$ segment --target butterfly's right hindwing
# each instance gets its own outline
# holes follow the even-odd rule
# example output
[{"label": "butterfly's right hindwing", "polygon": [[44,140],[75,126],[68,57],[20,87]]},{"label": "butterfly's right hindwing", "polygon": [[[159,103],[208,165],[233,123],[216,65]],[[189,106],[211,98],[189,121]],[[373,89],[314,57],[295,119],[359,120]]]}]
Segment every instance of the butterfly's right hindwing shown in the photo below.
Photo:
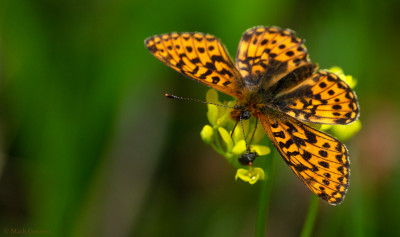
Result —
[{"label": "butterfly's right hindwing", "polygon": [[359,107],[355,93],[350,87],[335,74],[327,71],[319,71],[310,77],[301,84],[291,90],[282,91],[281,94],[276,97],[274,103],[278,106],[280,110],[297,119],[306,122],[328,124],[348,124],[356,120],[359,115]]},{"label": "butterfly's right hindwing", "polygon": [[334,138],[326,134],[316,130],[284,114],[275,115],[266,113],[259,116],[261,122],[270,139],[285,161],[293,171],[311,191],[329,204],[336,205],[342,202],[348,187],[349,181],[349,163],[347,150],[343,144]]}]

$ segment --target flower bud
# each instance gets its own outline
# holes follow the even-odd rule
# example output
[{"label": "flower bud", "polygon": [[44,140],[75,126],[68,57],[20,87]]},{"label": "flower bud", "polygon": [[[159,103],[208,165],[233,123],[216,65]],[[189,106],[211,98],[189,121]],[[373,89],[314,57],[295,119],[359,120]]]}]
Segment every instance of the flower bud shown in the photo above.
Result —
[{"label": "flower bud", "polygon": [[205,143],[209,144],[211,143],[213,139],[213,135],[214,133],[213,128],[209,125],[205,125],[201,131],[200,134],[202,139]]}]

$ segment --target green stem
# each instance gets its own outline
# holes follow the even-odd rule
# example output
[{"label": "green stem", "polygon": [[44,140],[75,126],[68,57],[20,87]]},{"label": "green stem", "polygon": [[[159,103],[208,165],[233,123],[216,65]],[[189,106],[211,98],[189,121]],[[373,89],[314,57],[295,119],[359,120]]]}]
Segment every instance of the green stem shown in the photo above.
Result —
[{"label": "green stem", "polygon": [[312,232],[315,222],[317,216],[319,203],[319,199],[316,195],[312,195],[310,201],[309,207],[305,222],[304,223],[302,231],[300,236],[303,237],[307,237],[311,236]]},{"label": "green stem", "polygon": [[257,214],[256,221],[255,236],[258,237],[262,237],[266,236],[266,230],[267,216],[268,212],[271,193],[272,185],[273,171],[272,166],[273,168],[273,162],[276,158],[275,157],[277,153],[275,150],[271,150],[271,155],[270,157],[266,157],[266,160],[265,164],[263,168],[265,172],[266,176],[266,180],[263,182],[261,182],[260,192],[259,199]]}]

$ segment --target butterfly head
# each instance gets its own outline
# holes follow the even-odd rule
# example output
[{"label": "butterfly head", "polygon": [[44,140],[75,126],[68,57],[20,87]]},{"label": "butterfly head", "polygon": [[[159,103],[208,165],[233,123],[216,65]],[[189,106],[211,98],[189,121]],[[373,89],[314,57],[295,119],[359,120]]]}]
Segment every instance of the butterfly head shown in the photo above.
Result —
[{"label": "butterfly head", "polygon": [[238,101],[238,102],[234,107],[231,113],[231,118],[234,120],[238,121],[241,119],[245,120],[249,119],[253,116],[258,117],[255,115],[257,115],[261,108],[263,104],[259,99],[259,97],[253,96],[249,96],[249,97],[242,100],[243,101]]},{"label": "butterfly head", "polygon": [[231,112],[231,118],[236,121],[238,121],[241,119],[246,120],[250,119],[252,115],[251,112],[246,105],[240,104],[236,104]]}]

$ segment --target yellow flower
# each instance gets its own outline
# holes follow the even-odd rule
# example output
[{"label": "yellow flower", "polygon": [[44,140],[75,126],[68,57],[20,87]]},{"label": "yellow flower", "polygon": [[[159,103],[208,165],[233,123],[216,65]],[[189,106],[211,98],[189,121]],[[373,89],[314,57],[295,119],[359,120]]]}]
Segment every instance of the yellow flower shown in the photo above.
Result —
[{"label": "yellow flower", "polygon": [[[252,153],[253,152],[256,152],[259,156],[263,156],[269,154],[270,152],[270,148],[266,146],[260,145],[251,145],[250,149]],[[240,155],[246,153],[246,148],[245,141],[243,140],[241,140],[233,147],[232,152],[236,155]]]},{"label": "yellow flower", "polygon": [[338,125],[332,126],[331,132],[339,139],[342,141],[345,141],[349,139],[354,135],[360,130],[362,125],[361,124],[360,120],[358,120],[348,125]]},{"label": "yellow flower", "polygon": [[[208,109],[207,116],[210,123],[213,127],[222,127],[226,126],[229,122],[233,123],[230,117],[230,108],[218,106],[211,104],[207,105]],[[206,100],[207,102],[221,105],[225,105],[218,100],[218,94],[216,90],[210,89],[209,91],[208,89],[206,96]],[[235,103],[234,101],[231,101],[226,104],[226,106],[231,107],[233,107]]]},{"label": "yellow flower", "polygon": [[[361,122],[359,120],[347,125],[321,125],[319,129],[323,131],[325,131],[329,130],[329,132],[340,140],[345,141],[349,139],[357,133],[361,128]],[[357,80],[350,75],[345,75],[343,71],[340,67],[333,67],[329,69],[329,71],[334,73],[340,77],[340,79],[344,80],[351,88],[355,87],[357,83]]]},{"label": "yellow flower", "polygon": [[357,80],[350,75],[345,75],[343,71],[340,67],[334,66],[336,67],[332,67],[328,70],[333,73],[334,73],[340,77],[340,79],[341,79],[347,83],[352,89],[356,86],[357,82]]},{"label": "yellow flower", "polygon": [[244,169],[242,168],[238,169],[236,174],[235,179],[236,180],[239,178],[245,182],[247,182],[251,184],[255,184],[259,179],[262,180],[266,179],[265,178],[265,175],[263,169],[257,167],[255,168],[251,167],[248,169]]},{"label": "yellow flower", "polygon": [[[210,125],[205,125],[200,133],[201,136],[204,142],[212,146],[217,152],[225,157],[229,163],[233,164],[238,169],[236,179],[239,178],[251,184],[255,183],[260,179],[264,179],[264,172],[261,168],[255,167],[253,161],[249,167],[248,163],[240,163],[239,158],[247,153],[246,144],[243,132],[246,134],[246,139],[250,149],[250,154],[255,157],[264,156],[270,153],[270,148],[267,146],[259,144],[262,141],[266,134],[260,123],[256,129],[256,119],[252,118],[247,120],[242,120],[242,123],[232,120],[230,114],[232,109],[235,105],[237,101],[220,102],[219,100],[217,91],[210,89],[206,95],[206,102],[222,105],[227,107],[217,106],[212,104],[208,104],[207,117]],[[247,169],[243,169],[243,164],[247,165]]]}]

